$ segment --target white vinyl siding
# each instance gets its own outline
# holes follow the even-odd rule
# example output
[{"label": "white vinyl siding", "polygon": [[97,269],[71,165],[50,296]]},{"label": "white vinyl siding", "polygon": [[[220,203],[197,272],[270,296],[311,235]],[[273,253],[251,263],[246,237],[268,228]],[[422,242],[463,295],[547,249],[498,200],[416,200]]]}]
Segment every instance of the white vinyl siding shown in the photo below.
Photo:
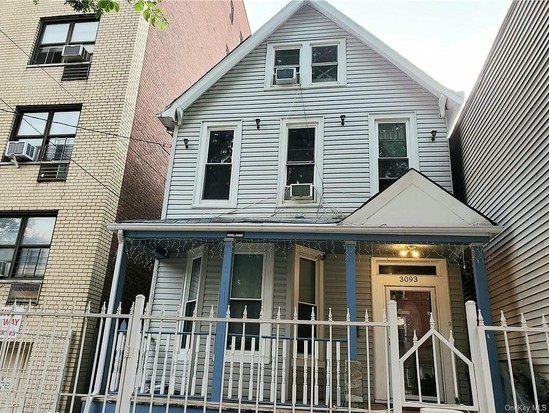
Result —
[{"label": "white vinyl siding", "polygon": [[[546,2],[512,2],[509,12],[483,70],[480,80],[475,87],[451,138],[456,164],[456,183],[461,175],[466,202],[505,228],[485,249],[489,287],[493,316],[497,321],[502,310],[510,323],[519,322],[521,312],[531,326],[539,325],[541,315],[548,312],[549,294],[548,271],[549,195],[549,138],[548,119],[549,61],[547,57],[547,40],[549,36],[549,9]],[[539,369],[549,375],[548,354],[543,354],[536,343],[534,355],[545,364]],[[513,352],[524,350],[514,347]]]},{"label": "white vinyl siding", "polygon": [[[166,219],[203,217],[203,212],[191,209],[197,175],[198,140],[202,122],[219,121],[229,122],[242,121],[241,159],[236,208],[213,208],[207,212],[214,215],[231,212],[231,216],[291,218],[296,216],[317,217],[325,207],[342,214],[348,214],[364,203],[370,195],[369,129],[368,114],[381,112],[416,113],[420,171],[448,190],[452,191],[448,144],[446,138],[446,120],[439,117],[438,99],[386,60],[322,15],[306,6],[285,23],[264,43],[255,49],[185,111],[176,143],[173,168],[166,204]],[[322,183],[322,202],[320,206],[279,208],[277,202],[280,135],[283,120],[294,117],[322,117],[324,121],[324,133]],[[346,45],[346,86],[316,88],[264,90],[267,43],[281,44],[308,41],[312,42],[343,38]],[[431,141],[431,130],[438,130],[436,142]],[[185,149],[183,139],[189,139],[189,149]],[[346,116],[345,125],[341,126],[341,114]],[[255,119],[260,119],[260,130],[256,126]],[[332,212],[323,216],[333,217]]]}]

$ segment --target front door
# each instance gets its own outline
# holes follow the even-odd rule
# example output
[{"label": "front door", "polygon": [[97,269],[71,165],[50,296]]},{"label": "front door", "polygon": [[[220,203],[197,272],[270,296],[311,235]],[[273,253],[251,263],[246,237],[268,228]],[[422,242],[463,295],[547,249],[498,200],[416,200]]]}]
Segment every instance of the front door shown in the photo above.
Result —
[{"label": "front door", "polygon": [[[394,300],[397,305],[397,313],[399,354],[400,358],[413,346],[414,334],[418,340],[429,331],[431,322],[435,322],[435,328],[447,337],[451,329],[450,302],[446,264],[445,260],[425,260],[419,259],[409,260],[372,258],[372,284],[374,320],[381,320],[390,300]],[[404,397],[408,400],[418,400],[421,391],[422,400],[428,400],[436,397],[436,382],[435,367],[438,373],[438,385],[442,392],[446,391],[444,384],[444,370],[452,361],[446,360],[439,353],[439,349],[433,349],[432,340],[427,340],[420,348],[418,352],[419,359],[417,364],[415,357],[409,358],[404,364],[402,373]],[[377,400],[386,400],[389,396],[387,385],[387,365],[399,360],[385,361],[386,354],[376,354],[375,377],[375,395]],[[384,335],[379,330],[374,337],[376,350],[385,348]]]}]

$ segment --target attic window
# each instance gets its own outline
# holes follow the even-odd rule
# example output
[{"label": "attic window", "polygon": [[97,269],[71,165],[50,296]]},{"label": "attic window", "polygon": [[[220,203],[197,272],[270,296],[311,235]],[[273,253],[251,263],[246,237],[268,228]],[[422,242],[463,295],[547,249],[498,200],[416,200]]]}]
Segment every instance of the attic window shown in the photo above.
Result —
[{"label": "attic window", "polygon": [[346,84],[346,43],[344,38],[334,40],[327,40],[287,44],[269,44],[267,50],[265,88],[284,88],[300,86],[305,87],[319,87],[338,86]]}]

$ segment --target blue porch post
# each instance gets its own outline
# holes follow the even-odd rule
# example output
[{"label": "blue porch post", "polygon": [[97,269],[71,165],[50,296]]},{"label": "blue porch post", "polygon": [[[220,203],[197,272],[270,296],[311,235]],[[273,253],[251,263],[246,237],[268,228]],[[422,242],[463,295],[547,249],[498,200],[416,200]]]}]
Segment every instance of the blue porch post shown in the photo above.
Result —
[{"label": "blue porch post", "polygon": [[[217,323],[214,348],[215,357],[212,383],[211,402],[220,402],[223,383],[223,372],[225,348],[225,337],[227,329],[227,323],[222,321]],[[218,317],[222,318],[226,316],[227,310],[229,303],[229,297],[231,276],[234,247],[234,239],[225,239],[224,244],[223,257],[221,273],[220,287],[218,299]]]},{"label": "blue porch post", "polygon": [[[471,248],[475,287],[476,293],[477,307],[481,312],[485,322],[488,325],[493,325],[487,279],[485,262],[482,245],[472,245]],[[499,413],[505,411],[505,400],[503,392],[503,386],[501,380],[495,337],[494,332],[486,332],[489,360],[496,409]]]},{"label": "blue porch post", "polygon": [[[356,243],[351,241],[345,242],[346,262],[346,288],[347,306],[349,310],[350,317],[350,321],[357,321],[356,308]],[[357,328],[353,327],[350,330],[350,341],[349,345],[350,357],[351,360],[358,360],[357,343]]]}]

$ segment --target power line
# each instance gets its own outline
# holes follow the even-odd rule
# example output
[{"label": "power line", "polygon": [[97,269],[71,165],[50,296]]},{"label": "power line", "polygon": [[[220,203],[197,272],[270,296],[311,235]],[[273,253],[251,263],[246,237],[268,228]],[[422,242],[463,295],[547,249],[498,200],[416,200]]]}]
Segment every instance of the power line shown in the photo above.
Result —
[{"label": "power line", "polygon": [[[159,145],[169,156],[169,152],[165,150],[165,145],[158,142],[135,138],[108,132],[90,129],[88,129],[81,127],[83,129],[93,131],[99,133],[123,138],[133,140]],[[65,91],[74,99],[77,101],[81,100],[75,96],[61,83],[56,79],[44,68],[42,64],[37,64],[38,67],[51,79]],[[21,47],[9,36],[0,28],[0,32],[13,44],[23,53],[30,59],[30,55]]]}]

